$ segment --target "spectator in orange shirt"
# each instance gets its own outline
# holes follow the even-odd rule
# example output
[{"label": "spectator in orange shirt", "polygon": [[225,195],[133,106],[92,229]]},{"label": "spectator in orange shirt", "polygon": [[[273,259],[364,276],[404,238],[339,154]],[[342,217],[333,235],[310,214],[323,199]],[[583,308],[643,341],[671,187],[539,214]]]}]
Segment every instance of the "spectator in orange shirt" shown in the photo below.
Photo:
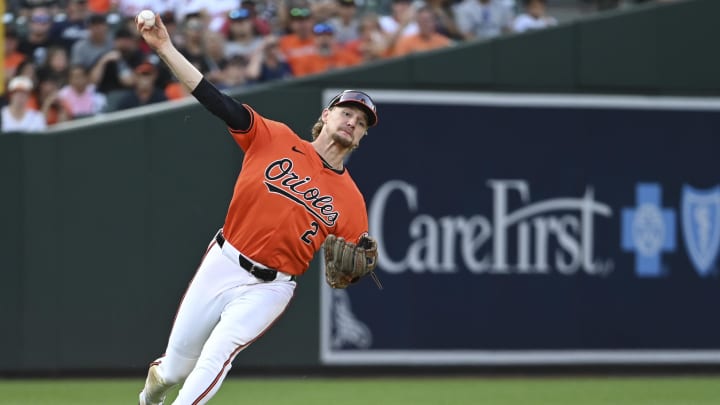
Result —
[{"label": "spectator in orange shirt", "polygon": [[296,60],[294,71],[295,77],[320,73],[334,69],[352,66],[360,63],[361,59],[358,55],[344,48],[335,41],[334,30],[328,23],[318,23],[313,27],[313,31],[315,39],[316,52],[312,54]]},{"label": "spectator in orange shirt", "polygon": [[310,7],[292,7],[288,11],[289,22],[291,33],[282,36],[279,41],[280,48],[292,70],[295,76],[300,68],[298,64],[301,59],[317,52],[313,33],[314,19]]},{"label": "spectator in orange shirt", "polygon": [[26,55],[18,51],[19,38],[16,31],[10,27],[5,27],[4,70],[4,77],[9,78],[14,77],[18,66],[26,59]]},{"label": "spectator in orange shirt", "polygon": [[359,32],[360,37],[356,40],[349,42],[346,46],[347,49],[359,56],[363,63],[378,60],[389,56],[390,35],[384,32],[380,25],[378,15],[373,13],[366,13],[360,21]]},{"label": "spectator in orange shirt", "polygon": [[393,56],[401,56],[416,52],[421,52],[449,46],[453,43],[447,37],[437,32],[435,19],[435,15],[432,9],[428,7],[421,7],[417,12],[416,18],[419,30],[417,34],[404,37],[399,40],[393,51]]}]

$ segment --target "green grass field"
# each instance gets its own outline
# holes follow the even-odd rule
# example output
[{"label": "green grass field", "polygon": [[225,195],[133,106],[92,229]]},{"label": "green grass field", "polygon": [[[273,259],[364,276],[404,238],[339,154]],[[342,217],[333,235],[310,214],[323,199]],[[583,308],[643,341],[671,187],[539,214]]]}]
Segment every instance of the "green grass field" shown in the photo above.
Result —
[{"label": "green grass field", "polygon": [[[323,404],[342,405],[406,405],[480,404],[503,405],[592,405],[596,404],[629,405],[701,405],[720,404],[720,377],[658,377],[566,378],[560,377],[498,378],[491,377],[353,378],[322,379],[318,378],[234,378],[230,377],[210,404],[315,405]],[[0,380],[0,404],[5,405],[118,405],[135,404],[142,380],[107,379],[13,380]],[[172,391],[168,399],[175,398],[176,392]]]}]

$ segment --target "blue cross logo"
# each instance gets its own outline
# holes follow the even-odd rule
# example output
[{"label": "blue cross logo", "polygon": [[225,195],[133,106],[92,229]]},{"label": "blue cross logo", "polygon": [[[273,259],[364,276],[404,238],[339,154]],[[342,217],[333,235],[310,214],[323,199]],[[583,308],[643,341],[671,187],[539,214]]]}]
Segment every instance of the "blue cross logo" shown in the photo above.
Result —
[{"label": "blue cross logo", "polygon": [[622,229],[621,242],[623,250],[635,253],[635,269],[638,277],[658,277],[664,275],[661,263],[661,252],[673,252],[676,248],[675,227],[675,213],[673,209],[662,208],[661,193],[661,187],[656,183],[638,183],[636,187],[636,208],[622,208]]}]

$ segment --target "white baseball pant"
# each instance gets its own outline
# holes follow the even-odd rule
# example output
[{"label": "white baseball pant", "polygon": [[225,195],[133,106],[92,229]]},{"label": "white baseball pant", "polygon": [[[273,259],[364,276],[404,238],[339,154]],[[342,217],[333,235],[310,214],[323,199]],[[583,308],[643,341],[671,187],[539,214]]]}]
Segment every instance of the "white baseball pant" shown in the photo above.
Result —
[{"label": "white baseball pant", "polygon": [[[180,304],[170,335],[165,355],[152,364],[158,364],[157,372],[164,383],[163,387],[145,387],[146,393],[155,398],[161,398],[172,386],[185,381],[173,405],[205,404],[216,393],[231,367],[231,363],[237,354],[261,336],[282,314],[292,298],[296,285],[296,281],[280,280],[268,282],[260,281],[239,265],[237,250],[227,240],[221,248],[213,239]],[[147,392],[153,388],[156,392]]]}]

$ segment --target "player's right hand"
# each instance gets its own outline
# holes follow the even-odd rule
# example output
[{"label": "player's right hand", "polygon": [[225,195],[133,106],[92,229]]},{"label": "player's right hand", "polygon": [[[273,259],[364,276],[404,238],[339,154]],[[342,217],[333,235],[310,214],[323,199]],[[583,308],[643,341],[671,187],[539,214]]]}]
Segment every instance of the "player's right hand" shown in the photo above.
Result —
[{"label": "player's right hand", "polygon": [[136,17],[136,24],[138,31],[149,46],[155,50],[161,48],[162,46],[170,43],[170,38],[167,30],[160,16],[156,14],[155,19],[155,24],[151,27],[146,27],[144,21],[139,21]]}]

